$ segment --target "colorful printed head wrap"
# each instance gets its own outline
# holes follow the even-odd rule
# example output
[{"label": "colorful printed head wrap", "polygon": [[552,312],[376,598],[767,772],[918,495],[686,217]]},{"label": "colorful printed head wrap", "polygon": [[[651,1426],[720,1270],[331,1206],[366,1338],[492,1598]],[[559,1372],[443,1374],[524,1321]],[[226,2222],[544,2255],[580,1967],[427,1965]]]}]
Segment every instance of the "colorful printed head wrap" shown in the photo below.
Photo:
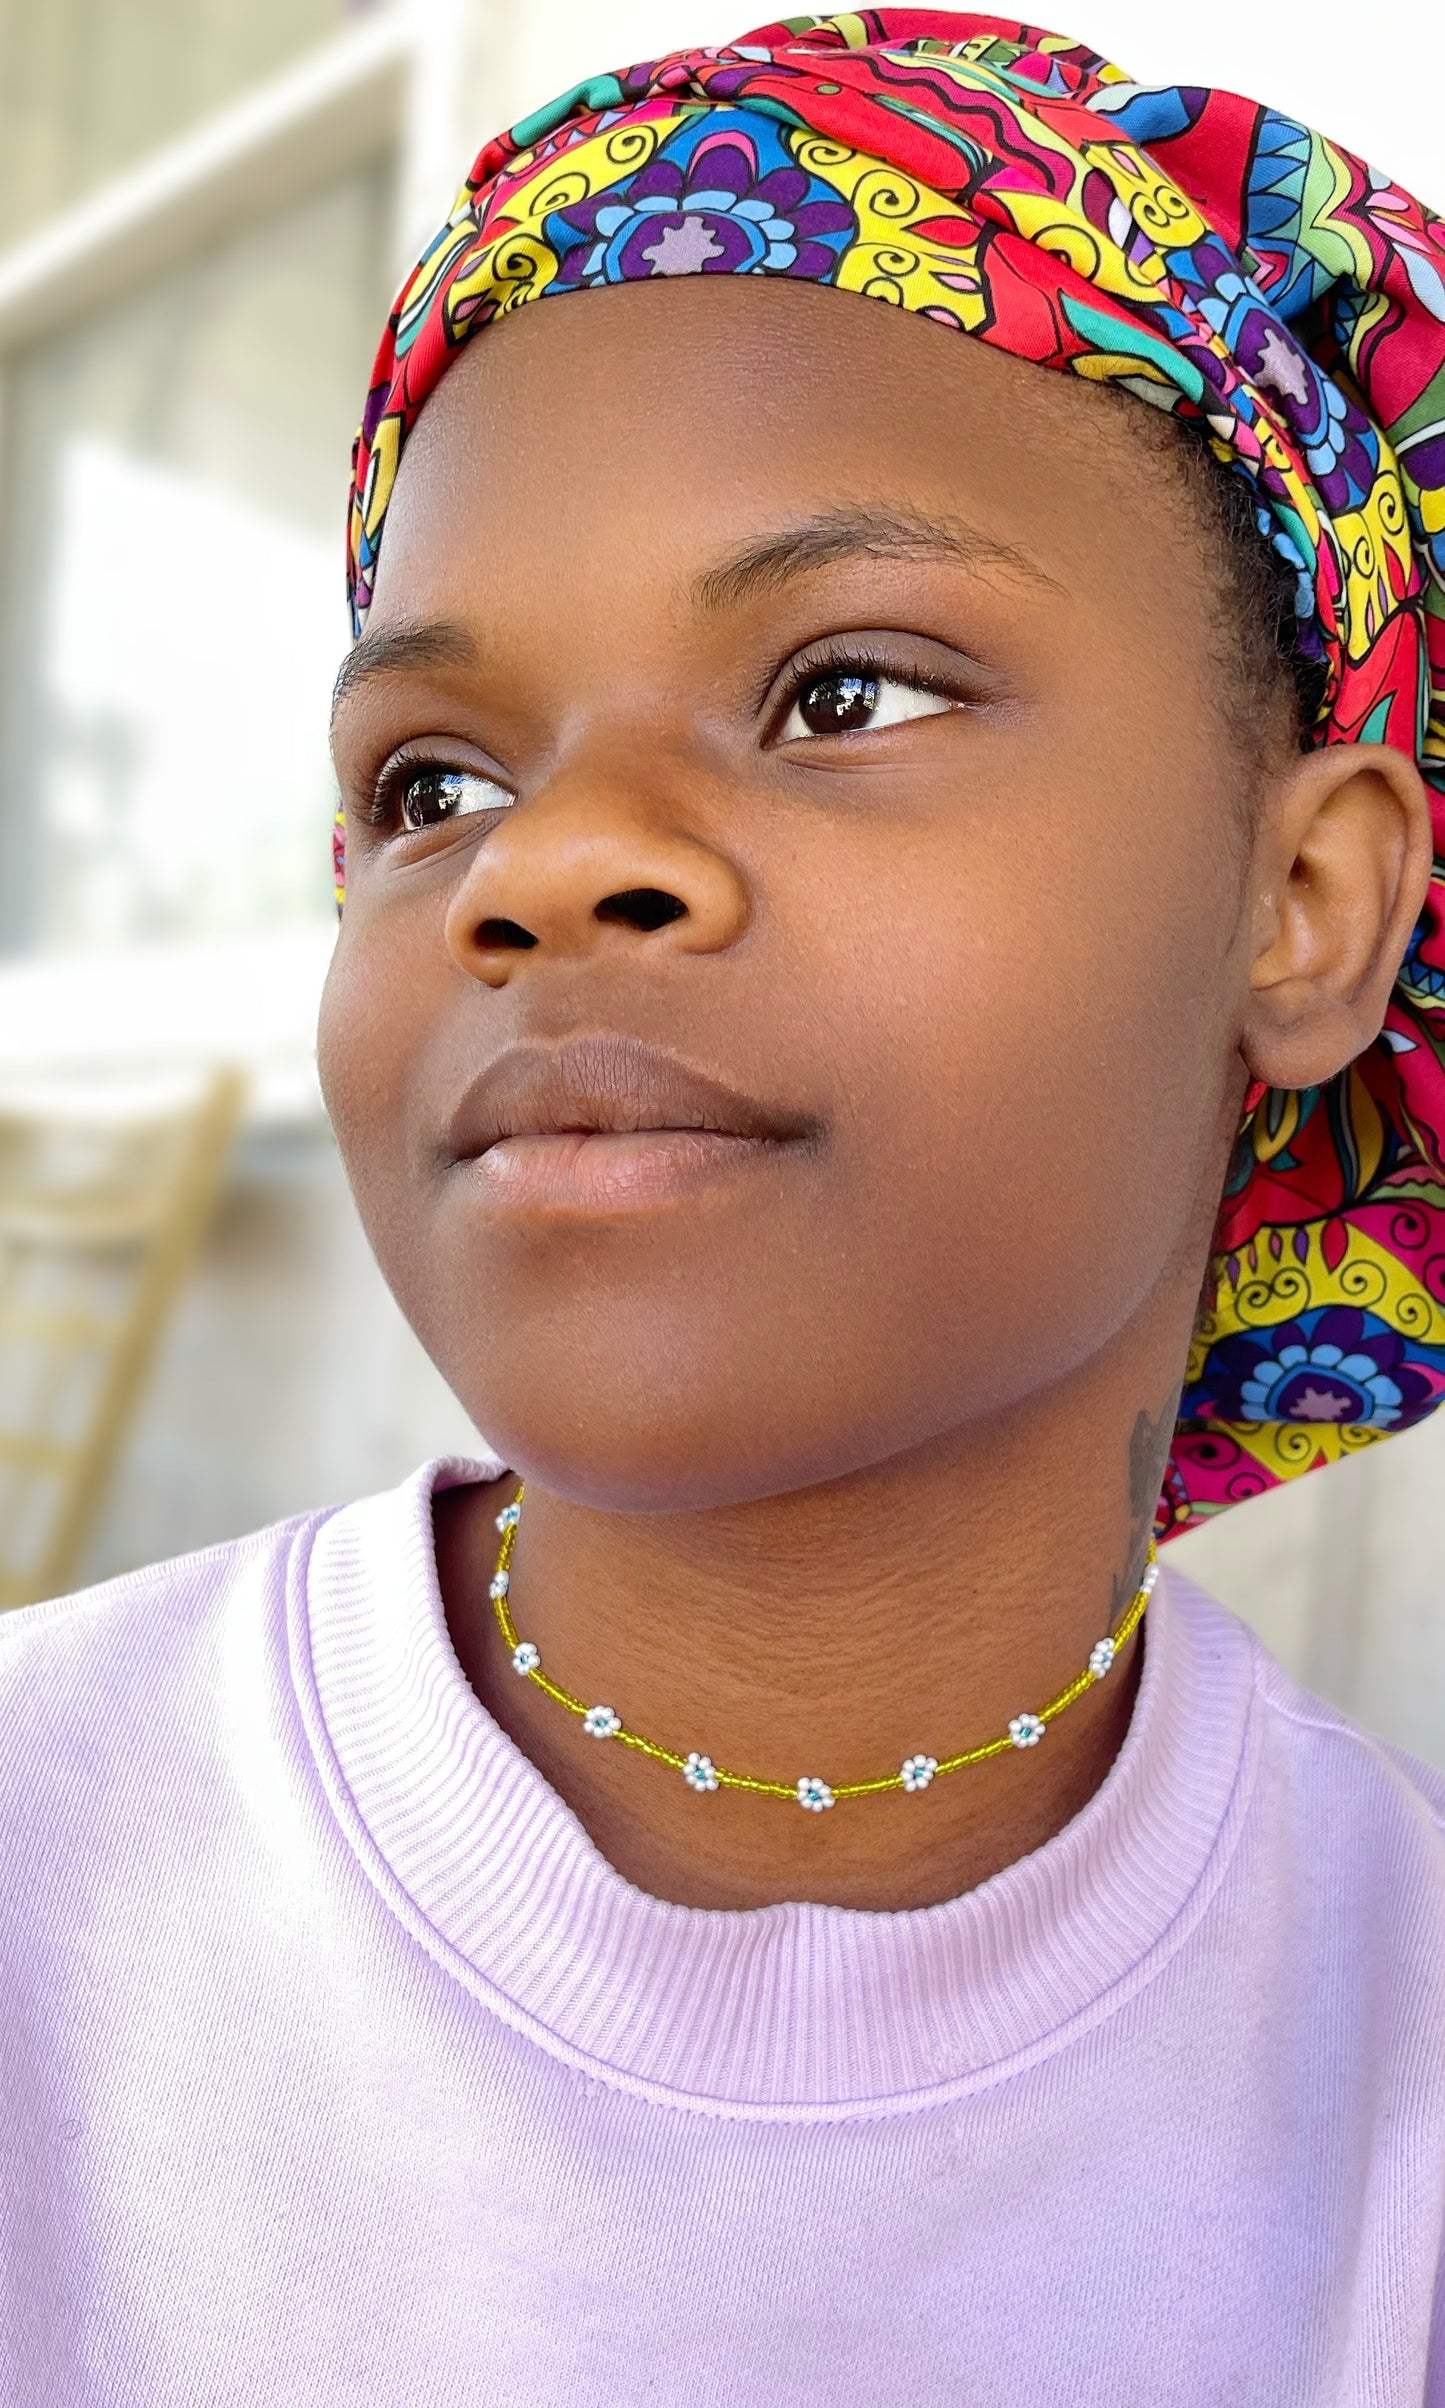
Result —
[{"label": "colorful printed head wrap", "polygon": [[589,81],[487,146],[399,300],[383,341],[355,453],[349,560],[355,626],[364,621],[399,456],[422,405],[466,340],[508,309],[583,287],[695,272],[786,275],[878,297],[1045,366],[1113,383],[1196,424],[1221,462],[1251,482],[1262,532],[1298,574],[1298,645],[1328,671],[1317,741],[1382,740],[1416,756],[1435,794],[1436,874],[1377,1044],[1324,1088],[1250,1092],[1222,1209],[1207,1301],[1192,1347],[1159,1524],[1166,1533],[1423,1418],[1445,1397],[1445,280],[1441,223],[1386,177],[1294,120],[1220,90],[1139,86],[1088,48],[1008,19],[904,8],[782,20],[725,49],[689,51]]}]

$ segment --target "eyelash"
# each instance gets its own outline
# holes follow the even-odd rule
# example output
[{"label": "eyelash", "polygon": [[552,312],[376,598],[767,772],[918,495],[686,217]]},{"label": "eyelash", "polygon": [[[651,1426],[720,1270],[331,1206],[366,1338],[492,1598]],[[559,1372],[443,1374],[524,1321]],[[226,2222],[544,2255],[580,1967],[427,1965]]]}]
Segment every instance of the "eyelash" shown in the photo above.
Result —
[{"label": "eyelash", "polygon": [[429,768],[441,767],[440,763],[408,760],[401,762],[393,762],[383,768],[357,811],[357,819],[368,828],[383,829],[399,818],[399,793],[405,778]]},{"label": "eyelash", "polygon": [[486,775],[442,754],[420,754],[394,759],[384,766],[356,814],[361,824],[376,830],[403,829],[401,798],[407,785],[429,774]]},{"label": "eyelash", "polygon": [[959,690],[957,683],[936,672],[900,665],[900,661],[868,646],[855,643],[833,649],[821,649],[795,666],[771,715],[773,732],[783,725],[799,697],[814,681],[829,675],[858,675],[864,678],[890,681],[961,704],[967,699]]}]

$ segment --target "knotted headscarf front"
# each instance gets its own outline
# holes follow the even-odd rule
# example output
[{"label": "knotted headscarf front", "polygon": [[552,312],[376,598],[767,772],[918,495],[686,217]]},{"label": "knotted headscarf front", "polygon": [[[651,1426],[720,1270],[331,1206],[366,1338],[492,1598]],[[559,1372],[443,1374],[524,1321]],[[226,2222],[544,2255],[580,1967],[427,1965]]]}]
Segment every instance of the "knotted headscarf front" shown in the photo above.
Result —
[{"label": "knotted headscarf front", "polygon": [[888,301],[1044,366],[1115,384],[1196,424],[1224,466],[1250,481],[1262,532],[1296,573],[1297,645],[1325,677],[1317,742],[1384,741],[1417,757],[1436,800],[1436,873],[1375,1046],[1323,1088],[1249,1091],[1160,1509],[1164,1533],[1423,1418],[1445,1397],[1445,248],[1440,221],[1385,176],[1294,120],[1220,90],[1140,86],[1086,47],[1008,19],[899,8],[783,20],[722,49],[685,52],[590,80],[488,145],[397,303],[382,344],[355,452],[348,562],[355,628],[364,622],[400,454],[420,409],[463,344],[505,310],[588,286],[702,272],[792,276]]}]

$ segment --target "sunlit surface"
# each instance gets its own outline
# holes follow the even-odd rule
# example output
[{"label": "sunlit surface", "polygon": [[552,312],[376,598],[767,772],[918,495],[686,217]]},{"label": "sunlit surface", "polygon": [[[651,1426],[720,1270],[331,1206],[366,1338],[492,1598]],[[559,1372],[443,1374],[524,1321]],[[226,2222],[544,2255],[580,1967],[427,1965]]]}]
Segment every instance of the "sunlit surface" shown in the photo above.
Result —
[{"label": "sunlit surface", "polygon": [[12,948],[75,952],[158,939],[275,928],[327,916],[330,779],[324,739],[329,683],[346,641],[341,544],[349,444],[383,290],[384,177],[375,170],[345,182],[24,358],[13,381],[14,531],[5,559],[4,934]]}]

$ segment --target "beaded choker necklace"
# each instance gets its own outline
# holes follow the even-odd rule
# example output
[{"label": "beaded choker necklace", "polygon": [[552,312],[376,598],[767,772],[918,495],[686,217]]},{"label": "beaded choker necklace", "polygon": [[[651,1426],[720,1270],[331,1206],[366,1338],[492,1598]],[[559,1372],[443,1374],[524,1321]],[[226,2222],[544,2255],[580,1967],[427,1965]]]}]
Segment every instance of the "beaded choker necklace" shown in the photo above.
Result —
[{"label": "beaded choker necklace", "polygon": [[1151,1537],[1146,1567],[1138,1591],[1114,1630],[1094,1643],[1086,1669],[1040,1710],[1015,1714],[1003,1735],[941,1760],[923,1752],[908,1755],[897,1772],[865,1780],[831,1785],[816,1775],[806,1773],[795,1782],[773,1781],[727,1771],[699,1750],[683,1755],[661,1746],[626,1726],[611,1705],[589,1705],[545,1674],[538,1646],[518,1637],[509,1608],[510,1569],[524,1490],[519,1486],[517,1498],[495,1517],[502,1541],[490,1593],[514,1670],[580,1719],[588,1736],[616,1740],[679,1772],[693,1790],[701,1795],[723,1788],[794,1801],[810,1812],[820,1813],[841,1800],[899,1790],[918,1795],[937,1778],[1014,1748],[1036,1747],[1051,1722],[1080,1695],[1107,1675],[1118,1653],[1141,1620],[1158,1576],[1157,1550]]}]

